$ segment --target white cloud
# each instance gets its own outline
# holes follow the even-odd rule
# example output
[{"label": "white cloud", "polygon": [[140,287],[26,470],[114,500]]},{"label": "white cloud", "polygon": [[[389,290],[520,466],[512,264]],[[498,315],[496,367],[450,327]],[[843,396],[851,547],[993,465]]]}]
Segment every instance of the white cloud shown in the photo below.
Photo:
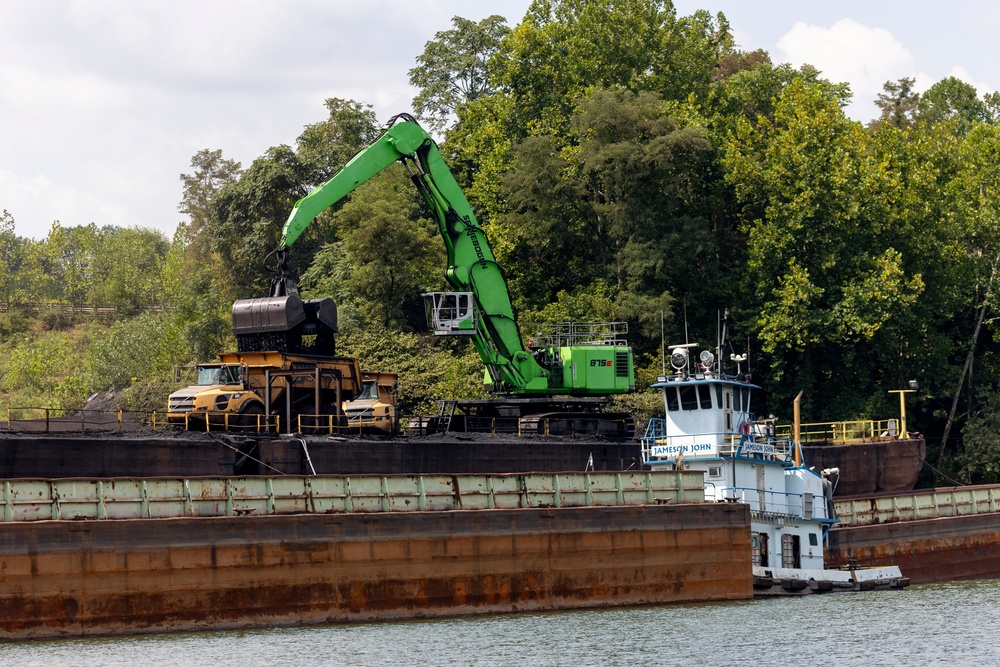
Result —
[{"label": "white cloud", "polygon": [[918,72],[914,56],[888,31],[880,28],[870,28],[850,19],[842,19],[828,29],[799,22],[777,42],[778,60],[796,65],[809,64],[820,70],[824,77],[834,82],[849,82],[854,99],[846,112],[858,120],[868,120],[877,115],[873,101],[883,90],[884,83],[906,77],[926,78]]},{"label": "white cloud", "polygon": [[282,0],[173,0],[169,2],[136,2],[132,0],[36,0],[32,2],[0,2],[0,140],[0,209],[10,210],[21,236],[45,237],[54,219],[66,226],[89,224],[154,227],[169,235],[182,217],[176,210],[182,194],[179,175],[190,170],[190,158],[200,149],[222,149],[225,156],[247,165],[273,145],[293,143],[305,125],[323,120],[326,97],[342,97],[373,105],[380,120],[409,109],[413,92],[406,74],[435,32],[448,29],[453,15],[477,20],[491,13],[507,14],[508,23],[516,24],[530,0],[497,0],[488,6],[477,0]]}]

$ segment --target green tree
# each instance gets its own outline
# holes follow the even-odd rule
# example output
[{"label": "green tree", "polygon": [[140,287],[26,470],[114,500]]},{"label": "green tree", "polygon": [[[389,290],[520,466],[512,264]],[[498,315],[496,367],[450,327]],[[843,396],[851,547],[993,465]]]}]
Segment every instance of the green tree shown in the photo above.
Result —
[{"label": "green tree", "polygon": [[678,17],[672,3],[667,0],[534,0],[523,21],[503,40],[488,69],[497,91],[459,108],[459,122],[447,136],[447,156],[487,225],[506,212],[506,201],[498,183],[513,160],[513,148],[532,136],[555,136],[558,147],[571,143],[571,120],[580,101],[592,90],[622,88],[633,92],[650,91],[673,103],[705,99],[722,56],[732,50],[732,38],[725,18],[700,11],[689,17]]},{"label": "green tree", "polygon": [[87,226],[64,228],[57,222],[52,225],[45,242],[48,271],[56,290],[55,299],[77,306],[85,303],[92,298],[92,290],[98,277],[94,270],[100,250],[101,234],[94,222]]},{"label": "green tree", "polygon": [[963,430],[963,447],[957,461],[958,472],[967,484],[994,484],[1000,481],[1000,408],[1000,392],[991,387],[984,387],[981,392],[982,398],[975,412],[971,414]]},{"label": "green tree", "polygon": [[754,125],[761,119],[773,122],[776,105],[785,87],[794,81],[801,81],[808,84],[823,87],[831,97],[843,105],[850,100],[850,91],[847,83],[832,83],[821,78],[819,71],[807,64],[798,69],[786,64],[773,65],[766,54],[755,52],[751,54],[724,54],[705,105],[704,115],[709,118],[712,129],[722,137],[735,130],[735,122],[741,118]]},{"label": "green tree", "polygon": [[413,99],[414,111],[431,130],[442,131],[459,106],[493,92],[488,73],[488,62],[499,47],[501,41],[510,31],[503,16],[493,15],[476,22],[456,16],[452,20],[453,29],[436,33],[434,40],[426,42],[424,52],[416,58],[417,66],[409,70],[409,83],[420,91]]},{"label": "green tree", "polygon": [[185,232],[192,237],[197,236],[211,218],[211,203],[221,188],[238,180],[242,170],[239,162],[223,158],[222,151],[205,149],[195,154],[191,159],[192,174],[180,174],[183,190],[182,200],[178,206],[178,211],[188,216],[190,220]]},{"label": "green tree", "polygon": [[492,221],[501,241],[496,244],[498,259],[511,277],[515,296],[522,309],[538,310],[564,295],[576,295],[599,282],[613,291],[610,308],[603,316],[624,319],[659,329],[659,313],[675,293],[715,302],[709,295],[715,282],[704,279],[718,269],[709,219],[712,183],[717,180],[714,149],[702,128],[689,127],[668,115],[666,106],[657,94],[597,89],[581,101],[571,123],[573,133],[567,145],[560,145],[554,137],[530,137],[513,149],[514,160],[501,181],[501,195],[510,211]]},{"label": "green tree", "polygon": [[[231,281],[236,287],[238,297],[260,296],[266,293],[271,274],[262,261],[277,246],[282,228],[296,201],[322,182],[359,150],[369,144],[376,131],[373,115],[368,107],[354,102],[333,98],[327,101],[328,119],[306,127],[297,142],[297,150],[284,146],[273,147],[240,175],[239,181],[223,186],[212,200],[212,214],[206,230],[213,239],[213,249],[231,273]],[[305,270],[315,251],[336,234],[330,223],[333,209],[318,218],[297,242],[291,257],[291,268],[296,271]]]},{"label": "green tree", "polygon": [[[631,292],[656,293],[675,290],[698,299],[706,272],[712,272],[714,254],[705,204],[713,170],[715,151],[702,128],[683,126],[679,121],[666,115],[657,95],[650,93],[633,94],[626,91],[597,91],[585,98],[573,123],[580,145],[574,156],[599,225],[606,230],[608,263],[604,274],[612,276],[618,287]],[[684,257],[686,266],[668,261],[670,257]]]},{"label": "green tree", "polygon": [[541,307],[560,291],[569,291],[600,276],[609,257],[603,254],[605,240],[589,204],[581,179],[568,177],[570,166],[553,137],[528,137],[514,149],[512,163],[499,184],[509,212],[491,224],[491,245],[507,276],[514,300],[522,307]]},{"label": "green tree", "polygon": [[967,338],[955,342],[959,358],[964,358],[960,373],[955,367],[956,379],[939,452],[939,461],[943,458],[948,445],[951,428],[956,422],[957,410],[962,392],[966,393],[967,413],[975,413],[976,383],[972,370],[976,357],[988,359],[986,368],[997,372],[1000,368],[995,360],[991,363],[981,337],[986,316],[997,310],[997,282],[1000,277],[1000,184],[1000,128],[993,124],[976,123],[963,140],[959,152],[958,169],[944,192],[953,206],[953,214],[961,235],[961,248],[970,271],[964,275],[964,298],[958,300],[957,318],[967,324],[961,329]]},{"label": "green tree", "polygon": [[49,271],[49,259],[47,251],[47,243],[43,240],[25,239],[21,245],[21,260],[17,271],[16,302],[23,303],[44,302],[55,299],[56,290],[53,284],[53,279]]},{"label": "green tree", "polygon": [[0,303],[10,305],[17,302],[22,292],[18,288],[18,272],[21,266],[23,240],[16,235],[14,216],[4,209],[0,219]]},{"label": "green tree", "polygon": [[678,18],[672,2],[665,0],[534,0],[523,20],[504,41],[500,52],[493,63],[497,84],[510,101],[511,119],[522,133],[562,132],[567,129],[566,123],[578,99],[591,87],[625,87],[633,91],[651,90],[670,100],[682,100],[692,93],[697,96],[706,92],[722,54],[731,49],[732,41],[727,22],[721,14],[714,19],[706,12],[700,11],[689,17]]},{"label": "green tree", "polygon": [[972,85],[953,77],[948,77],[930,86],[920,98],[915,117],[921,122],[936,123],[949,120],[954,122],[959,133],[966,134],[975,123],[995,121],[995,115],[988,105],[987,101],[979,99],[976,89]]},{"label": "green tree", "polygon": [[887,124],[900,129],[908,127],[913,121],[920,103],[920,94],[914,91],[915,78],[904,77],[895,82],[886,81],[883,87],[884,92],[878,95],[875,104],[881,110],[880,117],[872,121],[869,125],[869,129],[874,129]]},{"label": "green tree", "polygon": [[[93,264],[94,281],[92,285],[95,303],[114,307],[119,315],[133,316],[146,309],[163,306],[163,269],[170,244],[160,231],[136,227],[126,228],[108,226],[101,229]],[[122,262],[120,258],[128,258],[128,262]]]},{"label": "green tree", "polygon": [[[761,122],[756,128],[741,120],[725,156],[729,178],[745,210],[742,223],[748,235],[747,284],[753,295],[753,328],[764,351],[770,355],[774,383],[785,401],[800,389],[832,413],[855,413],[862,409],[865,396],[880,390],[872,369],[859,364],[855,354],[867,347],[898,313],[912,307],[925,287],[921,274],[908,270],[897,244],[898,236],[875,203],[882,202],[886,181],[885,165],[871,158],[869,136],[860,125],[845,118],[838,99],[823,86],[798,80],[784,88],[772,121]],[[794,379],[785,375],[794,368]]]},{"label": "green tree", "polygon": [[230,338],[230,307],[235,298],[235,291],[228,268],[214,249],[214,241],[210,233],[214,201],[222,189],[235,183],[242,173],[241,165],[235,161],[223,159],[221,150],[201,150],[191,160],[192,173],[180,175],[183,186],[183,197],[177,209],[190,217],[190,221],[178,225],[164,264],[164,288],[167,292],[169,304],[174,310],[188,356],[182,361],[200,361],[214,358]]},{"label": "green tree", "polygon": [[296,142],[296,157],[305,169],[305,181],[300,187],[299,194],[304,195],[315,186],[327,180],[359,151],[373,142],[380,134],[375,114],[370,105],[342,98],[329,98],[323,103],[327,110],[327,119],[306,126]]}]

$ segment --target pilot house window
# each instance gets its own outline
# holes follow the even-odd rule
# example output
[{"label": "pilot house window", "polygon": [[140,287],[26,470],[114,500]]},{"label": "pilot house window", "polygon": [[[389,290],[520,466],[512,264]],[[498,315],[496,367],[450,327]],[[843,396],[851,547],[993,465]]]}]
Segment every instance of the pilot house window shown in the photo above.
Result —
[{"label": "pilot house window", "polygon": [[682,409],[688,411],[697,409],[698,407],[696,391],[694,386],[685,386],[680,388],[680,400]]},{"label": "pilot house window", "polygon": [[665,390],[665,394],[667,409],[672,412],[677,411],[679,406],[676,388],[669,387]]},{"label": "pilot house window", "polygon": [[708,385],[699,385],[698,390],[700,405],[702,409],[712,409],[711,392],[711,387]]}]

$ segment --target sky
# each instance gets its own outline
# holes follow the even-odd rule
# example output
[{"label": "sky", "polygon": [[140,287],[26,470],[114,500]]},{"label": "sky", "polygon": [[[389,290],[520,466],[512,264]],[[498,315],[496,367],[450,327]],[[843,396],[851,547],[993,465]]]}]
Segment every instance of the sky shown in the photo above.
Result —
[{"label": "sky", "polygon": [[[0,208],[13,215],[17,235],[44,239],[55,220],[64,227],[90,224],[156,228],[170,237],[184,216],[176,211],[182,195],[180,175],[191,171],[190,160],[201,149],[216,149],[247,167],[272,146],[294,143],[304,126],[325,119],[324,99],[337,96],[371,104],[380,122],[413,107],[407,72],[436,32],[449,29],[453,15],[475,20],[499,13],[512,27],[522,20],[530,0],[0,0]],[[1000,89],[1000,4],[981,0],[927,2],[768,0],[674,0],[679,16],[703,9],[727,16],[740,49],[767,49],[773,61],[814,65],[833,81],[849,83],[855,97],[846,113],[865,123],[877,114],[873,102],[885,82],[914,76],[919,91],[948,76],[962,78],[983,94]]]}]

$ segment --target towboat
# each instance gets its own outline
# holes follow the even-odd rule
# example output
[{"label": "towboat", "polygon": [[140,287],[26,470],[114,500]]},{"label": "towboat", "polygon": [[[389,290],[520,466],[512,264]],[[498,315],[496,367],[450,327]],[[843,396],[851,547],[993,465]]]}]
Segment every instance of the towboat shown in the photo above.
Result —
[{"label": "towboat", "polygon": [[698,344],[670,345],[670,362],[674,373],[658,377],[653,387],[662,391],[665,417],[651,419],[641,440],[643,462],[654,470],[698,470],[705,474],[705,501],[750,504],[753,584],[755,596],[790,595],[816,592],[904,588],[909,582],[896,566],[867,568],[853,565],[844,569],[826,569],[823,550],[829,530],[838,522],[835,516],[832,479],[840,472],[833,468],[818,472],[804,462],[796,427],[791,437],[777,437],[774,418],[758,419],[753,412],[754,392],[760,389],[739,369],[746,356],[731,355],[737,374],[726,374],[712,351],[704,350],[693,360]]}]

